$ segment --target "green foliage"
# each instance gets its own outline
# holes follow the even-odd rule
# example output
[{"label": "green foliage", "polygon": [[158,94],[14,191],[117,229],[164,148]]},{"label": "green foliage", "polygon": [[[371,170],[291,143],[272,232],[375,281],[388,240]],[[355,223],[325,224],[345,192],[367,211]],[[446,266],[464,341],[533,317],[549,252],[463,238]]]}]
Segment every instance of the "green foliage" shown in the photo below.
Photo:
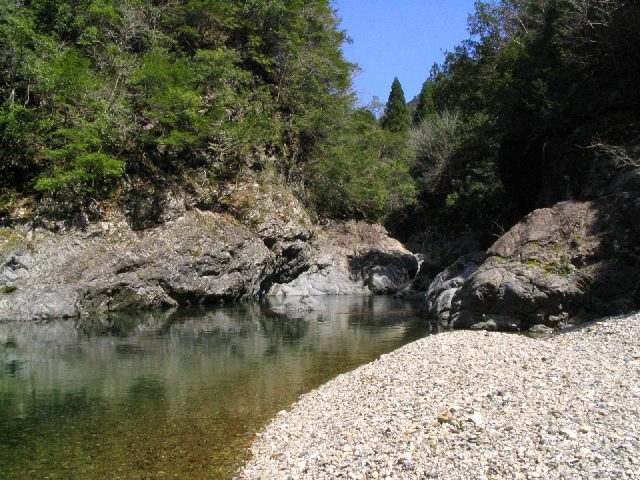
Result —
[{"label": "green foliage", "polygon": [[411,116],[400,81],[396,77],[392,84],[390,93],[381,122],[381,124],[384,129],[394,133],[402,133],[407,132],[411,124]]},{"label": "green foliage", "polygon": [[99,130],[100,125],[96,123],[79,122],[75,127],[55,130],[52,141],[56,147],[47,151],[47,155],[51,162],[55,166],[51,174],[42,174],[35,183],[35,189],[42,192],[58,193],[63,192],[94,195],[110,185],[111,181],[122,176],[124,172],[124,162],[106,153],[98,151],[102,144],[103,136]]},{"label": "green foliage", "polygon": [[318,211],[323,214],[340,218],[359,218],[371,220],[380,220],[396,209],[406,207],[414,202],[416,191],[410,172],[404,139],[379,127],[373,114],[365,109],[354,112],[328,144],[323,145],[317,156],[318,160],[313,167],[313,175],[310,180],[314,191],[314,202]]},{"label": "green foliage", "polygon": [[418,97],[416,108],[413,114],[412,120],[413,126],[418,126],[425,120],[436,113],[435,106],[433,98],[434,82],[429,79],[424,82]]},{"label": "green foliage", "polygon": [[58,192],[69,189],[76,193],[82,193],[86,191],[90,193],[95,193],[98,187],[106,185],[106,182],[111,179],[121,177],[123,173],[123,162],[106,154],[105,153],[84,153],[75,157],[71,163],[70,168],[66,169],[55,169],[52,176],[41,176],[37,181],[35,185],[36,190],[47,192]]},{"label": "green foliage", "polygon": [[458,153],[460,138],[460,119],[458,114],[446,111],[429,116],[411,131],[410,142],[415,156],[414,173],[420,184],[423,192],[433,195],[446,190],[449,186],[448,179],[454,175],[456,155]]},{"label": "green foliage", "polygon": [[[436,113],[416,125],[410,137],[416,157],[414,169],[420,188],[420,204],[416,216],[427,217],[431,223],[445,225],[453,232],[471,228],[489,234],[495,225],[507,226],[534,208],[582,194],[598,159],[590,145],[624,145],[634,136],[631,126],[639,122],[640,91],[636,86],[640,73],[640,55],[637,49],[628,47],[640,43],[640,4],[631,1],[589,0],[498,0],[476,2],[476,11],[470,18],[471,37],[446,55],[444,64],[435,66],[423,89]],[[622,131],[626,131],[626,139],[620,140]]]},{"label": "green foliage", "polygon": [[350,91],[353,66],[341,56],[344,37],[329,0],[262,1],[190,0],[186,2],[101,0],[35,0],[28,2],[0,1],[0,147],[0,185],[27,194],[34,191],[79,197],[108,196],[125,172],[129,178],[179,175],[182,169],[195,166],[208,169],[214,179],[222,181],[275,164],[276,171],[289,182],[306,183],[319,152],[354,109]]}]

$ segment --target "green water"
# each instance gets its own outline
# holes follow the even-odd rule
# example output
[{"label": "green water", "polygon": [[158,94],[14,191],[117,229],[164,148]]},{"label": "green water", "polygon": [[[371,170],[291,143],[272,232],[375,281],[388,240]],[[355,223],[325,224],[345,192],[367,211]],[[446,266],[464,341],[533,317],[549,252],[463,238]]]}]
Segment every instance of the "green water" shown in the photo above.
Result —
[{"label": "green water", "polygon": [[307,392],[333,377],[427,334],[427,324],[409,304],[386,298],[322,298],[322,311],[283,315],[259,305],[118,317],[112,319],[0,324],[0,479],[197,479],[230,478],[246,456],[247,448],[256,432],[277,412],[290,406],[301,393]]}]

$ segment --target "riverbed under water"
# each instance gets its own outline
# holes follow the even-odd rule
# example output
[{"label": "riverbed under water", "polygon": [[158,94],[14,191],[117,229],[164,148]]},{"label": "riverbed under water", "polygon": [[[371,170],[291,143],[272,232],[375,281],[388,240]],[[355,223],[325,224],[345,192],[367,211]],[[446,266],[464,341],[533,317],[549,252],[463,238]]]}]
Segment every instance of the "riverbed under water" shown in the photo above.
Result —
[{"label": "riverbed under water", "polygon": [[411,304],[388,298],[349,298],[329,297],[315,301],[320,310],[283,314],[259,304],[134,315],[121,315],[106,319],[0,324],[0,479],[194,479],[230,478],[246,457],[247,448],[256,432],[277,412],[290,406],[298,396],[341,374],[427,334],[428,324]]}]

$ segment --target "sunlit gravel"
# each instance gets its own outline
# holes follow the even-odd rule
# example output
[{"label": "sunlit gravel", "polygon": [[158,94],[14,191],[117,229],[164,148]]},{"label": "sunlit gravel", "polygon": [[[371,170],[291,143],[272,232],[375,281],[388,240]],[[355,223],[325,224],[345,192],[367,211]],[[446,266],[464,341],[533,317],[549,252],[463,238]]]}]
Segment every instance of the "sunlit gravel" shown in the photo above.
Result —
[{"label": "sunlit gravel", "polygon": [[252,447],[253,457],[238,476],[245,479],[366,479],[387,478],[410,479],[640,479],[640,314],[624,318],[608,319],[578,330],[541,340],[513,334],[464,331],[449,332],[422,339],[337,378],[303,397],[287,412],[281,412],[258,437]]}]

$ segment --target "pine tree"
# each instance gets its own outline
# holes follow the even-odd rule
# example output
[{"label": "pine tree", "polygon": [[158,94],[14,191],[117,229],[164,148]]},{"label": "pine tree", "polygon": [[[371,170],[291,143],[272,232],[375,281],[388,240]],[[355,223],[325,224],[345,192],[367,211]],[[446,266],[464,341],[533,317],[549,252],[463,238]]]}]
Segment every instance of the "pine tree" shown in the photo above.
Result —
[{"label": "pine tree", "polygon": [[386,130],[396,133],[406,132],[409,128],[411,123],[411,118],[409,108],[406,102],[404,93],[400,81],[396,77],[392,84],[391,90],[388,101],[385,107],[385,111],[381,123],[382,127]]},{"label": "pine tree", "polygon": [[413,125],[416,126],[418,125],[431,114],[435,113],[435,107],[433,99],[433,90],[434,82],[431,80],[426,80],[423,85],[419,95],[417,105],[413,115]]}]

